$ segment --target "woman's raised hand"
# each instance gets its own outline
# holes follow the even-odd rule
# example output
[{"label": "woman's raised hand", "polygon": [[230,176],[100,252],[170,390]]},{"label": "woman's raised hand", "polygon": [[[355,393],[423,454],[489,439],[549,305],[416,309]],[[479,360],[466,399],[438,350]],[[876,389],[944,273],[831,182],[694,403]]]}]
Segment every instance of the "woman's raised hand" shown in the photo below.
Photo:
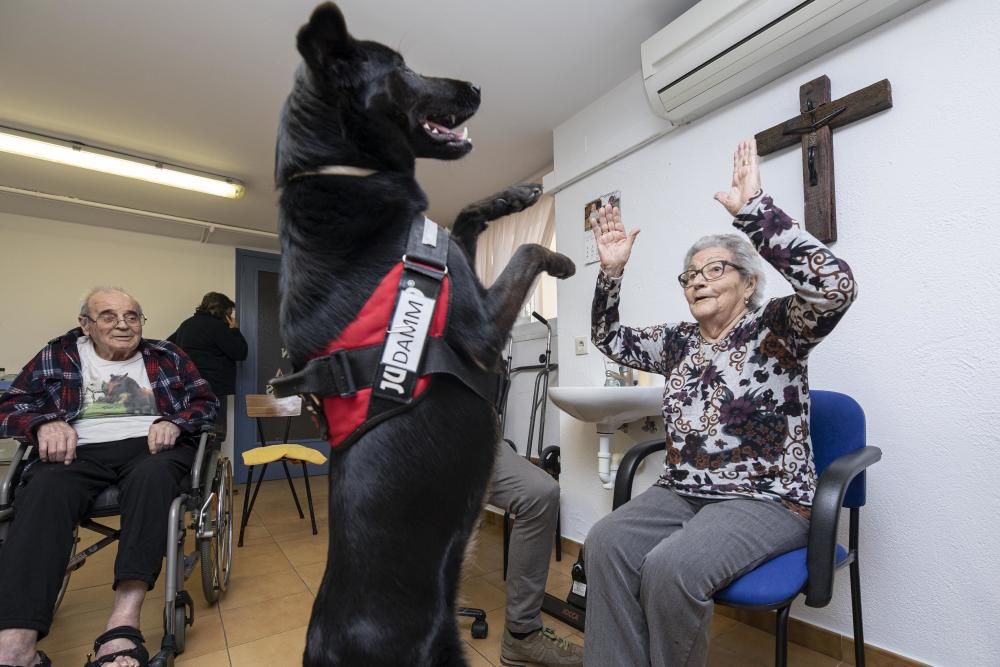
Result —
[{"label": "woman's raised hand", "polygon": [[597,218],[591,220],[591,228],[595,237],[602,270],[609,276],[618,277],[622,275],[624,267],[629,258],[634,241],[640,230],[636,228],[627,233],[621,221],[621,213],[619,207],[603,206],[596,210]]},{"label": "woman's raised hand", "polygon": [[731,215],[735,216],[743,206],[761,190],[761,182],[759,170],[759,159],[757,153],[755,137],[740,143],[734,155],[734,163],[732,181],[729,191],[715,192],[714,198],[722,204]]}]

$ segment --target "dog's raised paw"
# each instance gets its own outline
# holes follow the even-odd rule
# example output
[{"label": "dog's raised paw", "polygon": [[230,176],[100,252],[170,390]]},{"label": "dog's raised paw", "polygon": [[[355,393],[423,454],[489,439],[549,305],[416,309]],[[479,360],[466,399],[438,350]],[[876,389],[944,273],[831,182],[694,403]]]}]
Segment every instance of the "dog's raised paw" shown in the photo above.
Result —
[{"label": "dog's raised paw", "polygon": [[502,214],[503,215],[523,210],[537,202],[543,192],[541,184],[526,184],[524,185],[514,186],[503,192],[496,195],[496,204],[499,209],[508,211]]},{"label": "dog's raised paw", "polygon": [[459,213],[453,226],[453,231],[460,234],[471,228],[477,233],[482,232],[494,220],[518,212],[522,211],[537,202],[543,192],[541,184],[527,184],[512,187],[467,206]]},{"label": "dog's raised paw", "polygon": [[545,270],[550,275],[558,279],[565,279],[575,275],[575,263],[568,257],[559,253],[553,253],[546,264]]},{"label": "dog's raised paw", "polygon": [[486,217],[491,220],[524,210],[537,202],[542,193],[542,186],[538,184],[526,184],[511,187],[490,197],[482,202],[483,208],[487,210]]}]

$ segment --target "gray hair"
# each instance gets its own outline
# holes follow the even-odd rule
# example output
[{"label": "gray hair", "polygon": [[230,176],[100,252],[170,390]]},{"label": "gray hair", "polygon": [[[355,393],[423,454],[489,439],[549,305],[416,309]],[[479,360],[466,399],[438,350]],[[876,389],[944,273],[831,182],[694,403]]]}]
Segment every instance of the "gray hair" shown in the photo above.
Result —
[{"label": "gray hair", "polygon": [[739,272],[744,279],[756,278],[756,285],[747,305],[750,310],[754,310],[762,306],[765,281],[763,263],[756,249],[742,236],[734,234],[724,234],[720,235],[708,235],[701,238],[692,245],[685,255],[683,269],[686,270],[695,254],[707,248],[717,247],[729,251]]},{"label": "gray hair", "polygon": [[79,314],[80,317],[89,317],[88,307],[90,299],[96,295],[102,293],[119,293],[130,298],[135,304],[137,311],[139,315],[144,315],[141,305],[135,297],[125,290],[119,287],[113,286],[99,286],[91,289],[83,298],[80,305]]}]

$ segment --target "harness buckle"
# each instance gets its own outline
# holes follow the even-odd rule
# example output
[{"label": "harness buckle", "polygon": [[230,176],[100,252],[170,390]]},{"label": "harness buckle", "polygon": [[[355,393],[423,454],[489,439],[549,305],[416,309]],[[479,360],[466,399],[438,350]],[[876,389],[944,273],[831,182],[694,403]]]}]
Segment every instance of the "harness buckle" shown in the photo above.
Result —
[{"label": "harness buckle", "polygon": [[339,397],[349,397],[355,395],[357,390],[354,380],[346,350],[340,349],[333,352],[329,355],[329,368],[334,387]]},{"label": "harness buckle", "polygon": [[405,269],[414,271],[425,275],[435,280],[440,281],[448,274],[448,268],[447,264],[441,265],[434,263],[429,263],[425,257],[418,260],[412,259],[405,253],[401,259]]}]

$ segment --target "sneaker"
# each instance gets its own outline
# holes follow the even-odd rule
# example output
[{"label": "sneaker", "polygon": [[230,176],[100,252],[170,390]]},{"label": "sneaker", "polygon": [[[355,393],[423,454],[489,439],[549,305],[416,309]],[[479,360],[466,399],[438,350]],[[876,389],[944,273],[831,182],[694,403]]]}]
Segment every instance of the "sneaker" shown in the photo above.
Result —
[{"label": "sneaker", "polygon": [[566,666],[583,667],[583,647],[556,636],[551,628],[546,627],[521,640],[517,639],[505,628],[501,646],[500,663],[507,667],[549,667]]}]

